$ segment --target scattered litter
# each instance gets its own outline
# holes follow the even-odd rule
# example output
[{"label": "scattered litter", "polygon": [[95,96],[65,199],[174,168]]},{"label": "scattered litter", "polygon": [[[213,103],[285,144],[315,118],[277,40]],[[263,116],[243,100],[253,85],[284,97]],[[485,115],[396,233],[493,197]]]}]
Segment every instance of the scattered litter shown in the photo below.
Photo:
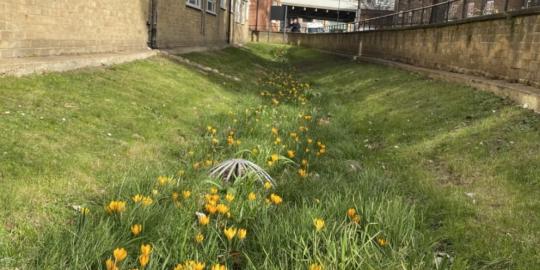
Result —
[{"label": "scattered litter", "polygon": [[362,166],[360,162],[355,160],[348,160],[346,161],[347,167],[349,172],[357,172],[361,170],[362,168]]},{"label": "scattered litter", "polygon": [[470,192],[466,192],[465,195],[472,199],[472,203],[475,204],[476,204],[475,195],[475,193]]},{"label": "scattered litter", "polygon": [[436,269],[445,269],[453,263],[454,259],[454,258],[447,253],[445,252],[436,252],[434,255],[434,263],[436,267]]}]

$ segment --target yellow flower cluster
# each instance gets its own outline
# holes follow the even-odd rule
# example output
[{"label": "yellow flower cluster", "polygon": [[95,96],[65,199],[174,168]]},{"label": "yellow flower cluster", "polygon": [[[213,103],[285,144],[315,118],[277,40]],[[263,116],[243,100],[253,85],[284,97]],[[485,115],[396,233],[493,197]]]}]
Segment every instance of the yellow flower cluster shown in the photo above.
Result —
[{"label": "yellow flower cluster", "polygon": [[110,258],[105,261],[105,265],[107,270],[118,270],[118,264],[125,260],[126,259],[128,254],[127,253],[126,249],[122,248],[117,248],[113,250],[113,258]]},{"label": "yellow flower cluster", "polygon": [[160,186],[164,186],[169,184],[171,183],[173,179],[169,177],[165,176],[159,176],[157,180],[157,182]]},{"label": "yellow flower cluster", "polygon": [[173,270],[204,270],[206,265],[205,263],[193,260],[190,260],[186,261],[182,264],[177,264],[174,268]]},{"label": "yellow flower cluster", "polygon": [[281,204],[283,200],[279,195],[272,193],[269,198],[271,203],[275,205],[277,205]]},{"label": "yellow flower cluster", "polygon": [[126,202],[124,201],[111,201],[105,208],[106,212],[110,214],[119,214],[125,211],[126,209]]},{"label": "yellow flower cluster", "polygon": [[152,246],[148,244],[142,244],[140,248],[140,253],[138,259],[140,266],[143,268],[147,266],[150,260],[151,253],[152,251]]},{"label": "yellow flower cluster", "polygon": [[349,208],[347,211],[347,215],[354,223],[359,224],[360,224],[361,220],[361,218],[357,213],[356,209],[353,208]]},{"label": "yellow flower cluster", "polygon": [[[260,145],[252,146],[251,154],[266,162],[268,166],[276,170],[292,161],[297,164],[295,168],[302,179],[310,175],[310,162],[316,163],[316,158],[326,153],[326,146],[309,131],[317,124],[317,112],[305,106],[310,95],[310,85],[297,82],[289,74],[278,74],[273,75],[272,81],[268,82],[270,91],[263,91],[260,95],[272,105],[264,105],[246,110],[245,115],[229,112],[232,122],[225,128],[208,125],[203,131],[204,149],[208,150],[201,158],[194,149],[187,152],[188,156],[192,157],[188,167],[184,167],[176,174],[178,181],[171,177],[165,176],[158,177],[149,196],[142,194],[135,194],[131,198],[136,207],[130,213],[138,210],[137,205],[150,206],[144,213],[172,203],[177,207],[178,213],[197,213],[193,218],[193,230],[188,236],[192,245],[196,246],[198,250],[205,250],[207,245],[218,243],[225,245],[226,255],[237,251],[241,255],[241,250],[255,233],[249,225],[262,206],[265,211],[283,204],[284,199],[273,190],[274,186],[271,182],[265,182],[263,186],[264,190],[243,190],[233,185],[229,190],[227,185],[218,189],[213,187],[208,191],[198,192],[197,190],[177,189],[185,178],[192,177],[193,171],[214,166],[221,157],[220,151],[233,152],[235,147],[241,144],[238,135],[245,131],[238,127],[238,123],[247,123],[255,119],[257,123],[261,119],[263,123],[270,110],[273,116],[272,123],[267,123],[266,128],[271,130],[267,144],[269,150]],[[152,256],[152,244],[142,244],[138,253],[129,260],[126,248],[118,248],[114,250],[112,256],[105,261],[107,270],[117,270],[137,261],[140,270],[146,268],[153,268],[158,261],[157,252]],[[176,264],[172,270],[227,270],[226,264],[213,264],[229,257],[220,255],[216,261],[189,260]],[[289,103],[301,104],[302,112],[293,118],[299,124],[292,129],[278,122],[287,117],[279,115],[280,108],[272,107]],[[152,228],[148,227],[151,223],[135,222],[130,219],[131,225],[129,229],[133,238],[130,243],[150,237]],[[106,207],[107,213],[116,214],[126,212],[127,201],[111,201]],[[326,224],[322,218],[314,218],[313,223],[316,232],[324,231]],[[352,221],[360,223],[360,217],[353,208],[346,213]],[[307,266],[311,270],[323,270],[322,264],[314,263]],[[387,245],[384,239],[378,237],[377,242],[381,246]],[[259,125],[253,122],[254,126],[250,126],[250,133]]]},{"label": "yellow flower cluster", "polygon": [[153,199],[149,196],[145,196],[140,194],[137,194],[133,196],[132,199],[135,203],[139,203],[143,205],[144,206],[148,206],[152,204],[153,203]]}]

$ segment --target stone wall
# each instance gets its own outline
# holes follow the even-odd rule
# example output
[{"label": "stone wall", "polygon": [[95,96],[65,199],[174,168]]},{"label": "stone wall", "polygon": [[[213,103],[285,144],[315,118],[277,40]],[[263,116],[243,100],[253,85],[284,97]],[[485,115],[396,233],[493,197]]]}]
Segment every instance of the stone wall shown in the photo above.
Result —
[{"label": "stone wall", "polygon": [[288,37],[289,43],[345,54],[373,57],[397,61],[420,66],[477,75],[540,86],[540,11],[533,11],[509,13],[508,16],[501,14],[488,17],[470,19],[464,22],[443,25],[419,27],[404,29],[369,31],[357,33],[327,34],[304,34],[290,33]]},{"label": "stone wall", "polygon": [[146,22],[149,6],[148,0],[61,0],[1,0],[0,5],[0,58],[39,56],[79,54],[136,50],[146,49],[148,37]]},{"label": "stone wall", "polygon": [[286,44],[289,34],[284,35],[282,32],[278,32],[258,31],[251,31],[251,41],[254,42],[264,42],[269,43]]},{"label": "stone wall", "polygon": [[[147,50],[149,42],[150,0],[0,0],[0,59],[24,57],[108,53]],[[235,23],[234,14],[229,21],[229,1],[237,2],[242,0],[225,0],[225,8],[221,8],[220,0],[214,0],[216,7],[215,15],[206,11],[206,0],[201,0],[201,8],[194,8],[186,5],[186,0],[153,0],[156,8],[156,47],[160,49],[219,48],[228,45],[228,24],[232,26],[230,42],[235,43],[242,43],[249,40],[247,14],[243,23]]]},{"label": "stone wall", "polygon": [[227,33],[228,11],[219,7],[219,1],[216,1],[216,14],[209,13],[203,9],[199,9],[187,6],[185,0],[158,0],[157,31],[157,46],[161,49],[184,47],[223,46],[227,44]]}]

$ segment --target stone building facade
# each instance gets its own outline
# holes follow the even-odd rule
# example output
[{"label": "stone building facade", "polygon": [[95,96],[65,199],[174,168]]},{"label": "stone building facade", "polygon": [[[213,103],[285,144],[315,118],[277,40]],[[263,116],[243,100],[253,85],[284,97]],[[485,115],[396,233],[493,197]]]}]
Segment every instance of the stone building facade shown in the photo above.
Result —
[{"label": "stone building facade", "polygon": [[250,3],[246,0],[80,0],[1,0],[0,5],[0,58],[86,54],[144,50],[149,47],[162,49],[197,47],[218,47],[237,42],[242,42],[247,35],[247,5]]}]

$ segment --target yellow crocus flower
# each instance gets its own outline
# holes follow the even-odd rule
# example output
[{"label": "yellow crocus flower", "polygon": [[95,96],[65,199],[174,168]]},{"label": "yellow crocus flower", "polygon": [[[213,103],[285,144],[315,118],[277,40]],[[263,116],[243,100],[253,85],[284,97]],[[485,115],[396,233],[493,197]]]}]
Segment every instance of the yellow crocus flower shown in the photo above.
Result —
[{"label": "yellow crocus flower", "polygon": [[139,261],[139,263],[143,268],[147,266],[149,262],[150,258],[150,256],[148,255],[143,255],[145,254],[141,255],[140,255],[138,259]]},{"label": "yellow crocus flower", "polygon": [[315,219],[314,219],[313,223],[315,227],[316,231],[320,231],[324,228],[325,224],[325,221],[323,219],[317,218]]},{"label": "yellow crocus flower", "polygon": [[207,216],[203,214],[199,216],[198,219],[199,224],[204,226],[205,225],[209,224],[210,220],[211,219]]},{"label": "yellow crocus flower", "polygon": [[127,252],[126,249],[122,248],[117,248],[113,251],[113,255],[115,259],[115,262],[120,262],[124,260],[127,256]]},{"label": "yellow crocus flower", "polygon": [[142,244],[140,248],[140,252],[142,255],[146,255],[149,256],[151,254],[152,250],[152,246],[149,244]]},{"label": "yellow crocus flower", "polygon": [[232,228],[226,228],[224,229],[224,233],[227,238],[229,241],[233,239],[235,236],[237,232],[236,228],[230,227]]},{"label": "yellow crocus flower", "polygon": [[247,235],[247,230],[242,228],[240,229],[238,229],[237,236],[239,240],[241,240],[245,239],[245,238]]},{"label": "yellow crocus flower", "polygon": [[273,204],[277,205],[281,204],[283,200],[282,199],[279,195],[275,194],[272,193],[270,196],[270,200]]},{"label": "yellow crocus flower", "polygon": [[291,150],[289,150],[288,149],[287,154],[289,158],[294,158],[295,156],[295,151]]},{"label": "yellow crocus flower", "polygon": [[110,258],[105,261],[106,269],[109,270],[118,270],[118,268],[115,262],[116,261],[114,261]]},{"label": "yellow crocus flower", "polygon": [[151,205],[153,203],[153,199],[151,197],[147,196],[145,196],[142,200],[142,205],[147,206]]},{"label": "yellow crocus flower", "polygon": [[216,207],[217,211],[221,214],[227,214],[225,213],[229,212],[229,207],[226,205],[222,204],[218,204]]},{"label": "yellow crocus flower", "polygon": [[198,233],[194,238],[196,243],[200,243],[199,244],[203,242],[204,240],[204,235],[202,233]]},{"label": "yellow crocus flower", "polygon": [[131,226],[131,231],[134,236],[138,236],[142,231],[142,225],[140,224],[135,224]]},{"label": "yellow crocus flower", "polygon": [[227,267],[224,265],[218,264],[214,264],[211,269],[212,270],[227,270]]},{"label": "yellow crocus flower", "polygon": [[378,237],[377,242],[381,247],[384,247],[388,245],[388,241],[383,238],[379,238]]},{"label": "yellow crocus flower", "polygon": [[349,218],[353,218],[356,214],[356,210],[353,208],[349,208],[347,211],[347,215]]}]

